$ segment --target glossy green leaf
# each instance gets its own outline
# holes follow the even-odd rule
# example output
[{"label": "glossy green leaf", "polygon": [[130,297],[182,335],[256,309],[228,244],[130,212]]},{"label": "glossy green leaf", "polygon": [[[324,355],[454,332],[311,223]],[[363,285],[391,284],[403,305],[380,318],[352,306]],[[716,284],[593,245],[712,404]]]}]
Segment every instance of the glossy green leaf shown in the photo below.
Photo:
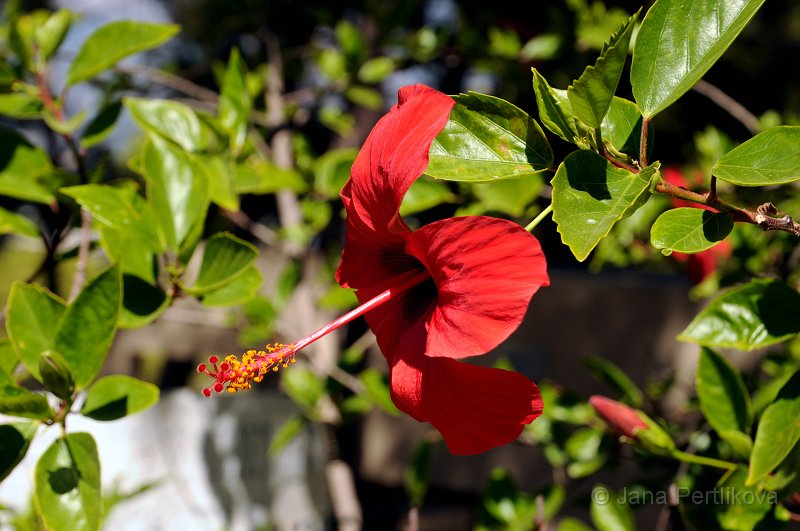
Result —
[{"label": "glossy green leaf", "polygon": [[607,112],[616,91],[626,60],[634,25],[638,17],[637,13],[630,18],[615,32],[604,46],[594,66],[587,66],[583,73],[568,89],[568,95],[574,114],[585,123],[593,128],[599,128]]},{"label": "glossy green leaf", "polygon": [[116,420],[144,410],[156,404],[159,398],[159,390],[157,386],[126,375],[111,375],[99,379],[88,388],[85,400],[80,411],[84,415],[95,420],[104,421]]},{"label": "glossy green leaf", "polygon": [[211,307],[220,306],[230,306],[242,304],[253,298],[258,292],[264,280],[262,274],[256,266],[251,264],[245,271],[231,282],[221,287],[206,293],[202,296],[202,301],[203,305]]},{"label": "glossy green leaf", "polygon": [[150,283],[155,283],[156,279],[155,258],[156,254],[137,238],[127,231],[117,231],[99,223],[98,229],[101,244],[110,261],[120,263],[123,273],[134,275]]},{"label": "glossy green leaf", "polygon": [[570,154],[559,167],[552,181],[553,190],[552,195],[553,215],[563,242],[568,245],[577,259],[583,261],[602,238],[606,237],[615,223],[631,214],[649,199],[651,184],[658,175],[658,163],[647,167],[638,175],[614,166],[604,158],[591,151],[578,151]]},{"label": "glossy green leaf", "polygon": [[28,142],[22,135],[15,131],[4,127],[0,127],[0,194],[20,199],[48,204],[55,200],[52,189],[47,181],[53,172],[53,167],[48,156],[44,151]]},{"label": "glossy green leaf", "polygon": [[0,414],[39,420],[51,419],[55,414],[45,396],[41,394],[33,392],[25,388],[11,384],[0,385]]},{"label": "glossy green leaf", "polygon": [[21,119],[35,119],[41,117],[43,107],[40,99],[30,94],[22,92],[15,92],[17,93],[0,94],[0,115],[4,115],[12,118]]},{"label": "glossy green leaf", "polygon": [[35,224],[26,217],[20,214],[15,213],[0,207],[0,234],[18,234],[34,238],[38,237],[38,231]]},{"label": "glossy green leaf", "polygon": [[753,485],[763,479],[787,457],[800,439],[800,371],[796,371],[793,376],[783,387],[774,401],[764,412],[758,425],[750,463],[747,485]]},{"label": "glossy green leaf", "polygon": [[768,279],[757,279],[749,283],[721,294],[699,313],[677,338],[710,347],[733,348],[744,350],[751,350],[775,344],[790,338],[800,332],[800,294],[786,285],[776,280]]},{"label": "glossy green leaf", "polygon": [[575,144],[582,149],[588,149],[590,145],[589,139],[591,132],[587,127],[579,127],[572,110],[566,91],[558,91],[550,86],[546,79],[533,67],[533,82],[540,120],[546,128],[567,142]]},{"label": "glossy green leaf", "polygon": [[242,148],[246,139],[251,103],[250,95],[247,89],[246,82],[247,70],[238,50],[234,48],[231,52],[228,64],[223,79],[219,100],[218,119],[223,128],[227,131],[230,137],[230,146],[233,153],[238,153]]},{"label": "glossy green leaf", "polygon": [[236,192],[235,187],[232,164],[228,154],[221,154],[219,155],[194,155],[193,157],[204,170],[208,186],[208,196],[210,201],[229,211],[236,212],[239,210],[239,198]]},{"label": "glossy green leaf", "polygon": [[5,479],[22,460],[24,457],[36,432],[37,425],[32,422],[19,422],[15,423],[0,425],[0,482]]},{"label": "glossy green leaf", "polygon": [[193,285],[184,289],[189,292],[195,294],[202,294],[223,287],[244,273],[253,262],[258,253],[257,249],[251,244],[240,239],[229,233],[216,233],[208,240],[204,252],[203,258],[197,278]]},{"label": "glossy green leaf", "polygon": [[644,17],[635,42],[631,70],[631,83],[634,96],[644,116],[651,118],[673,103],[696,83],[722,55],[760,7],[765,0],[692,0],[657,0]]},{"label": "glossy green leaf", "polygon": [[176,250],[191,231],[194,225],[202,223],[208,205],[208,182],[202,167],[187,153],[180,148],[154,135],[150,135],[144,149],[143,158],[143,167],[148,186],[148,197],[153,206],[160,225],[169,247]]},{"label": "glossy green leaf", "polygon": [[669,254],[674,251],[685,253],[698,253],[714,246],[721,241],[732,231],[734,223],[731,217],[725,214],[713,212],[698,208],[682,207],[669,210],[661,214],[652,226],[650,238],[651,244],[665,254]]},{"label": "glossy green leaf", "polygon": [[621,496],[602,485],[594,486],[591,498],[590,514],[592,522],[598,531],[635,531],[636,527],[633,512]]},{"label": "glossy green leaf", "polygon": [[641,408],[644,402],[644,394],[634,382],[615,364],[607,360],[597,356],[593,356],[586,359],[585,362],[595,378],[604,383],[622,395],[624,402],[636,408]]},{"label": "glossy green leaf", "polygon": [[194,111],[189,107],[179,102],[161,99],[129,98],[122,99],[124,104],[134,121],[142,130],[174,143],[189,152],[196,152],[204,150],[209,145],[211,132],[200,120]]},{"label": "glossy green leaf", "polygon": [[722,180],[741,186],[763,186],[787,183],[800,180],[800,152],[797,148],[800,143],[800,126],[780,126],[762,132],[725,154],[712,168],[712,174]]},{"label": "glossy green leaf", "polygon": [[101,108],[99,111],[89,123],[84,131],[80,141],[81,147],[85,149],[96,145],[102,142],[110,135],[114,128],[121,113],[122,105],[121,101],[115,100]]},{"label": "glossy green leaf", "polygon": [[696,387],[701,409],[708,422],[719,434],[728,431],[748,432],[753,419],[753,410],[746,387],[738,370],[734,367],[723,356],[710,349],[702,348],[696,375]]},{"label": "glossy green leaf", "polygon": [[102,514],[100,464],[95,441],[89,433],[70,433],[54,442],[41,457],[36,466],[35,475],[35,497],[40,516],[47,528],[53,531],[95,531],[99,529]]},{"label": "glossy green leaf", "polygon": [[430,209],[443,203],[455,201],[455,196],[450,190],[446,183],[428,178],[423,176],[415,181],[408,190],[403,198],[400,208],[400,212],[401,216],[407,216]]},{"label": "glossy green leaf", "polygon": [[6,330],[20,361],[35,378],[40,379],[38,368],[39,358],[43,352],[54,349],[57,326],[65,311],[65,305],[63,301],[45,289],[39,286],[20,282],[15,282],[12,286],[8,301],[8,306],[6,322]]},{"label": "glossy green leaf", "polygon": [[108,185],[89,184],[71,187],[63,188],[59,192],[75,199],[78,203],[91,213],[94,220],[105,225],[110,228],[127,234],[138,239],[149,250],[156,252],[163,250],[164,244],[160,237],[158,230],[158,222],[151,206],[131,187],[113,187]]},{"label": "glossy green leaf", "polygon": [[132,274],[123,274],[123,300],[118,322],[118,326],[125,328],[138,328],[149,324],[161,315],[169,306],[172,300],[164,291],[145,280]]},{"label": "glossy green leaf", "polygon": [[[627,154],[633,158],[638,159],[640,152],[642,117],[636,104],[623,98],[614,97],[601,126],[602,136],[607,149],[611,150],[612,147],[618,151]],[[651,125],[648,129],[647,151],[650,155],[654,144],[655,128]]]},{"label": "glossy green leaf", "polygon": [[39,363],[39,371],[44,388],[59,398],[63,400],[71,401],[75,390],[74,379],[66,362],[59,352],[51,350],[45,352],[40,356]]},{"label": "glossy green leaf", "polygon": [[489,181],[512,178],[549,169],[553,162],[553,153],[539,125],[523,111],[504,100],[490,96],[472,92],[454,97],[456,104],[451,111],[448,122],[432,143],[430,150],[430,162],[424,173],[438,179],[462,181]]},{"label": "glossy green leaf", "polygon": [[122,295],[122,285],[119,265],[112,265],[86,285],[67,309],[58,325],[55,344],[67,362],[75,379],[77,388],[83,388],[93,380],[105,361],[115,333],[120,310]]},{"label": "glossy green leaf", "polygon": [[302,415],[297,415],[290,418],[283,423],[272,437],[268,449],[268,454],[273,457],[277,455],[308,426],[308,420]]},{"label": "glossy green leaf", "polygon": [[67,84],[72,85],[85,81],[112,67],[121,59],[139,52],[158,47],[173,37],[180,29],[178,25],[152,23],[128,20],[120,20],[102,26],[89,36],[77,53],[70,66],[67,76]]}]

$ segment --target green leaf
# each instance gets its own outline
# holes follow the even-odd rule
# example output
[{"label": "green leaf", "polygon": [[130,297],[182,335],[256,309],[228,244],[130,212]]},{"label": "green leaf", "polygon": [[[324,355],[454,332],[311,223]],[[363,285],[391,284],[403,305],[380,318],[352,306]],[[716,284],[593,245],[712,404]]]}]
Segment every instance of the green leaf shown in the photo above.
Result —
[{"label": "green leaf", "polygon": [[[245,162],[235,165],[233,177],[235,193],[267,194],[286,189],[300,193],[306,190],[307,186],[301,175],[296,169],[282,168],[269,161],[255,155],[250,157]],[[335,195],[329,197],[338,197],[338,189]],[[349,165],[347,171],[349,175]]]},{"label": "green leaf", "polygon": [[393,59],[389,57],[375,57],[364,62],[360,67],[357,74],[359,81],[369,84],[373,84],[381,82],[395,70],[395,63]]},{"label": "green leaf", "polygon": [[0,482],[5,479],[22,460],[24,457],[36,432],[37,424],[32,422],[20,422],[0,425]]},{"label": "green leaf", "polygon": [[[609,145],[615,149],[632,157],[638,159],[640,152],[642,117],[636,104],[623,98],[614,97],[601,126],[603,138],[607,148],[610,150]],[[651,125],[648,129],[647,149],[649,154],[652,150],[654,144],[655,128]]]},{"label": "green leaf", "polygon": [[179,26],[172,24],[161,24],[127,20],[122,20],[109,23],[99,28],[86,39],[70,66],[67,76],[67,85],[73,85],[89,79],[107,69],[112,68],[119,60],[136,53],[157,47],[172,38],[180,30]]},{"label": "green leaf", "polygon": [[253,298],[258,292],[264,280],[262,274],[256,266],[251,264],[245,271],[231,282],[219,288],[209,291],[202,296],[202,301],[203,305],[211,307],[220,306],[232,306],[242,304]]},{"label": "green leaf", "polygon": [[47,181],[53,172],[53,167],[48,156],[44,151],[28,142],[22,135],[15,131],[4,127],[0,127],[0,194],[24,200],[47,204],[55,201],[52,188]]},{"label": "green leaf", "polygon": [[800,126],[780,126],[760,133],[727,153],[712,167],[712,174],[722,180],[741,186],[763,186],[788,183],[800,180],[800,151],[796,148],[800,143]]},{"label": "green leaf", "polygon": [[0,383],[13,383],[13,379],[11,377],[18,363],[18,358],[10,339],[0,339]]},{"label": "green leaf", "polygon": [[104,421],[116,420],[149,408],[158,402],[159,396],[159,390],[157,386],[125,375],[111,375],[99,379],[88,388],[85,400],[80,411],[84,415],[95,420]]},{"label": "green leaf", "polygon": [[116,329],[122,297],[122,285],[119,265],[112,265],[85,286],[64,313],[57,330],[55,344],[69,365],[78,389],[83,388],[92,381],[102,366],[110,348]]},{"label": "green leaf", "polygon": [[763,479],[787,457],[800,439],[800,371],[797,371],[781,390],[776,399],[764,412],[758,425],[750,463],[746,485],[753,485]]},{"label": "green leaf", "polygon": [[520,58],[524,61],[538,61],[554,59],[563,45],[564,37],[557,33],[543,33],[534,37],[527,41],[520,51]]},{"label": "green leaf", "polygon": [[607,236],[615,223],[631,214],[649,199],[652,180],[658,177],[658,162],[635,174],[614,166],[604,158],[591,151],[578,151],[569,154],[559,167],[552,181],[553,220],[557,223],[562,240],[568,246],[579,261],[584,261],[600,240]]},{"label": "green leaf", "polygon": [[365,386],[364,395],[374,404],[387,413],[397,417],[400,413],[394,404],[391,398],[389,384],[386,376],[380,372],[374,369],[366,369],[361,373],[359,378]]},{"label": "green leaf", "polygon": [[354,148],[344,148],[328,151],[314,161],[312,169],[314,176],[314,190],[323,194],[329,199],[338,199],[341,190],[350,176],[350,169],[359,151]]},{"label": "green leaf", "polygon": [[169,248],[176,251],[195,225],[202,223],[208,205],[208,183],[202,167],[184,150],[165,141],[154,135],[150,135],[143,152],[143,167],[148,186],[148,197],[153,206]]},{"label": "green leaf", "polygon": [[43,107],[40,98],[30,94],[22,92],[15,92],[17,93],[0,94],[0,114],[13,118],[22,119],[35,119],[41,117]]},{"label": "green leaf", "polygon": [[0,234],[18,234],[34,238],[38,237],[38,231],[35,224],[26,217],[22,215],[15,213],[0,207]]},{"label": "green leaf", "polygon": [[625,501],[615,492],[602,485],[598,485],[594,487],[591,498],[590,514],[592,522],[599,531],[635,531],[636,527],[633,513]]},{"label": "green leaf", "polygon": [[38,44],[38,53],[42,61],[47,61],[53,56],[60,46],[64,39],[75,17],[69,10],[63,9],[50,15],[45,23],[35,29],[35,38]]},{"label": "green leaf", "polygon": [[769,520],[764,521],[765,516],[772,511],[774,502],[777,498],[774,493],[752,487],[748,488],[746,483],[747,471],[742,468],[738,468],[729,475],[724,476],[723,481],[716,487],[720,492],[724,492],[724,503],[712,505],[709,509],[713,509],[721,529],[728,531],[752,531],[760,529],[773,529],[784,528],[773,520],[772,525],[769,524]]},{"label": "green leaf", "polygon": [[599,128],[607,112],[616,91],[626,60],[634,25],[638,17],[638,12],[631,17],[615,32],[604,46],[594,66],[588,66],[579,78],[568,89],[568,95],[574,114],[585,123],[593,128]]},{"label": "green leaf", "polygon": [[213,235],[208,241],[205,247],[203,258],[198,276],[193,285],[185,288],[187,292],[194,294],[202,294],[225,286],[244,273],[253,262],[258,253],[257,249],[251,244],[234,236],[230,233],[222,232]]},{"label": "green leaf", "polygon": [[223,208],[230,211],[235,212],[239,210],[239,198],[234,187],[234,179],[232,163],[227,153],[217,155],[195,155],[194,157],[199,164],[204,170],[208,184],[208,199]]},{"label": "green leaf", "polygon": [[42,378],[42,382],[45,389],[61,399],[71,402],[75,388],[73,377],[62,355],[56,351],[47,351],[40,356],[39,365],[39,372]]},{"label": "green leaf", "polygon": [[708,347],[733,348],[741,350],[751,350],[779,343],[788,339],[800,332],[800,295],[795,290],[776,280],[766,279],[758,279],[720,295],[701,311],[680,335],[677,339],[697,343]]},{"label": "green leaf", "polygon": [[59,189],[61,193],[73,198],[92,214],[93,219],[110,228],[129,235],[139,240],[150,251],[159,252],[163,250],[164,244],[158,232],[158,222],[151,206],[131,187],[115,187],[107,185],[89,184]]},{"label": "green leaf", "polygon": [[592,531],[592,528],[591,528],[580,520],[576,518],[572,517],[559,518],[558,526],[555,531]]},{"label": "green leaf", "polygon": [[54,442],[41,457],[36,466],[35,475],[35,496],[39,513],[46,527],[54,531],[96,531],[100,526],[102,513],[100,464],[95,441],[89,433],[70,433]]},{"label": "green leaf", "polygon": [[454,97],[456,103],[444,128],[434,140],[430,149],[430,162],[424,173],[438,179],[462,181],[489,181],[512,178],[547,170],[552,166],[553,153],[539,125],[523,111],[504,100],[490,96],[472,92]]},{"label": "green leaf", "polygon": [[638,387],[618,366],[611,362],[597,356],[591,356],[584,361],[590,370],[595,378],[604,383],[616,391],[622,394],[624,402],[636,408],[641,408],[644,402],[644,395]]},{"label": "green leaf", "polygon": [[73,135],[86,119],[87,113],[85,110],[81,111],[64,121],[57,118],[49,109],[45,108],[41,117],[48,127],[52,130],[62,135]]},{"label": "green leaf", "polygon": [[119,100],[115,100],[101,108],[83,132],[80,142],[82,148],[87,149],[100,143],[106,139],[111,133],[121,112],[122,104]]},{"label": "green leaf", "polygon": [[156,280],[155,261],[155,253],[148,249],[146,245],[130,233],[112,229],[99,223],[98,227],[101,244],[111,262],[119,262],[124,273],[133,275],[153,284]]},{"label": "green leaf", "polygon": [[123,328],[137,328],[147,325],[160,316],[169,306],[172,300],[164,291],[141,278],[132,274],[123,274],[123,300],[118,325]]},{"label": "green leaf", "polygon": [[301,434],[308,424],[308,420],[302,415],[297,415],[290,418],[284,422],[273,436],[268,447],[268,454],[273,457],[278,455],[294,438]]},{"label": "green leaf", "polygon": [[422,506],[426,494],[428,490],[429,484],[431,456],[432,444],[422,439],[414,448],[404,470],[404,487],[411,507],[418,508]]},{"label": "green leaf", "polygon": [[651,227],[651,244],[656,248],[661,250],[663,254],[668,255],[675,251],[685,253],[696,253],[709,249],[721,241],[733,230],[734,222],[731,217],[725,214],[712,212],[703,209],[687,207],[682,207],[669,210],[661,214]]},{"label": "green leaf", "polygon": [[590,145],[589,141],[590,131],[584,127],[579,131],[569,100],[564,91],[559,91],[551,87],[546,80],[536,69],[532,68],[534,87],[540,120],[546,128],[567,142],[576,144],[582,149],[588,149]]},{"label": "green leaf", "polygon": [[283,388],[287,395],[299,406],[308,412],[312,412],[316,406],[318,401],[325,395],[325,384],[323,380],[309,368],[299,366],[295,366],[290,370],[282,371],[281,380]]},{"label": "green leaf", "polygon": [[450,190],[446,183],[428,178],[424,176],[415,181],[410,187],[403,198],[400,208],[400,212],[401,216],[406,216],[427,210],[446,202],[455,202],[455,196]]},{"label": "green leaf", "polygon": [[14,385],[5,384],[0,387],[0,414],[39,420],[51,419],[55,414],[45,396],[41,394],[32,392],[25,388]]},{"label": "green leaf", "polygon": [[748,432],[753,419],[753,409],[745,386],[739,371],[728,362],[723,356],[708,348],[703,348],[700,355],[696,376],[696,387],[701,409],[708,422],[718,434],[729,431]]},{"label": "green leaf", "polygon": [[125,97],[123,102],[135,123],[144,131],[176,144],[186,151],[191,152],[201,152],[209,145],[211,133],[191,108],[179,102],[160,99],[130,98]]},{"label": "green leaf", "polygon": [[631,83],[634,96],[644,116],[651,118],[673,103],[696,83],[722,55],[760,7],[765,0],[696,0],[689,2],[682,0],[658,0],[648,11],[641,24],[634,47],[631,71]]},{"label": "green leaf", "polygon": [[27,284],[18,281],[12,285],[8,301],[6,328],[8,335],[20,361],[37,380],[41,379],[38,368],[39,358],[43,352],[54,349],[57,326],[65,311],[65,305],[63,301],[45,289],[37,285]]},{"label": "green leaf", "polygon": [[476,183],[469,186],[478,200],[457,213],[457,215],[476,215],[488,212],[499,212],[514,217],[520,217],[524,215],[530,205],[539,195],[545,184],[541,174],[531,174],[512,180],[504,180],[488,183]]},{"label": "green leaf", "polygon": [[241,150],[245,143],[251,104],[251,100],[246,84],[247,69],[239,53],[238,49],[234,48],[231,52],[227,68],[224,75],[219,99],[218,116],[219,123],[229,133],[231,150],[235,154]]}]

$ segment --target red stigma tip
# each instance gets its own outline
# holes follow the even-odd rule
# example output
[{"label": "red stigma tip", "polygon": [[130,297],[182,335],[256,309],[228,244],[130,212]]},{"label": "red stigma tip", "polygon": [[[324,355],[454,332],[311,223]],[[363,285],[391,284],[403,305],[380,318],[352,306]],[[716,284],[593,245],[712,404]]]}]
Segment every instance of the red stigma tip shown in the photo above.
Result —
[{"label": "red stigma tip", "polygon": [[206,370],[206,364],[204,363],[200,363],[197,368],[197,372],[202,373],[204,373]]},{"label": "red stigma tip", "polygon": [[210,397],[211,395],[211,390],[208,388],[204,388],[202,391],[203,395],[206,397]]},{"label": "red stigma tip", "polygon": [[225,371],[227,371],[230,367],[229,363],[227,362],[222,362],[220,365],[220,370]]},{"label": "red stigma tip", "polygon": [[214,391],[218,392],[216,393],[220,393],[222,392],[224,387],[223,384],[218,382],[214,386]]},{"label": "red stigma tip", "polygon": [[213,355],[209,357],[209,361],[211,364],[215,364],[218,363],[219,359],[218,356],[214,355]]}]

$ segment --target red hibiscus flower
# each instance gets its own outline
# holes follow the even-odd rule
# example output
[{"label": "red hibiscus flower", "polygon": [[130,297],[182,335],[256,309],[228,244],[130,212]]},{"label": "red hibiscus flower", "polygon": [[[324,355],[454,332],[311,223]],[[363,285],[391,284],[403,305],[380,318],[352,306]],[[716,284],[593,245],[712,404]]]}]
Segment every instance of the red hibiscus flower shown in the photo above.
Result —
[{"label": "red hibiscus flower", "polygon": [[[421,84],[400,89],[398,104],[375,125],[352,167],[351,176],[341,193],[347,216],[347,236],[336,280],[344,287],[355,289],[361,306],[303,340],[270,353],[253,353],[251,363],[243,364],[233,359],[211,369],[201,366],[217,383],[206,391],[249,387],[249,381],[292,360],[292,354],[332,329],[360,315],[364,315],[390,368],[391,396],[397,407],[417,420],[430,422],[441,434],[453,454],[475,454],[515,440],[524,426],[542,414],[542,398],[535,384],[516,372],[464,364],[457,359],[484,354],[505,340],[521,323],[532,295],[548,282],[545,259],[537,240],[516,223],[478,215],[441,220],[412,232],[399,215],[399,208],[406,191],[427,167],[430,144],[446,123],[454,100]],[[243,385],[236,384],[243,373]]]}]

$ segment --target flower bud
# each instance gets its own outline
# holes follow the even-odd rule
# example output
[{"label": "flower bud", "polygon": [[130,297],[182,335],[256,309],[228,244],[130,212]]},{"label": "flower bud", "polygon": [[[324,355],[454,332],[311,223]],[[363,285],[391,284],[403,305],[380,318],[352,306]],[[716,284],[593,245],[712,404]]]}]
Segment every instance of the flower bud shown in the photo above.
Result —
[{"label": "flower bud", "polygon": [[632,439],[636,439],[636,432],[639,430],[644,430],[648,429],[648,425],[641,418],[638,411],[628,406],[616,401],[600,395],[593,395],[589,400],[590,403],[600,416],[618,433]]}]

